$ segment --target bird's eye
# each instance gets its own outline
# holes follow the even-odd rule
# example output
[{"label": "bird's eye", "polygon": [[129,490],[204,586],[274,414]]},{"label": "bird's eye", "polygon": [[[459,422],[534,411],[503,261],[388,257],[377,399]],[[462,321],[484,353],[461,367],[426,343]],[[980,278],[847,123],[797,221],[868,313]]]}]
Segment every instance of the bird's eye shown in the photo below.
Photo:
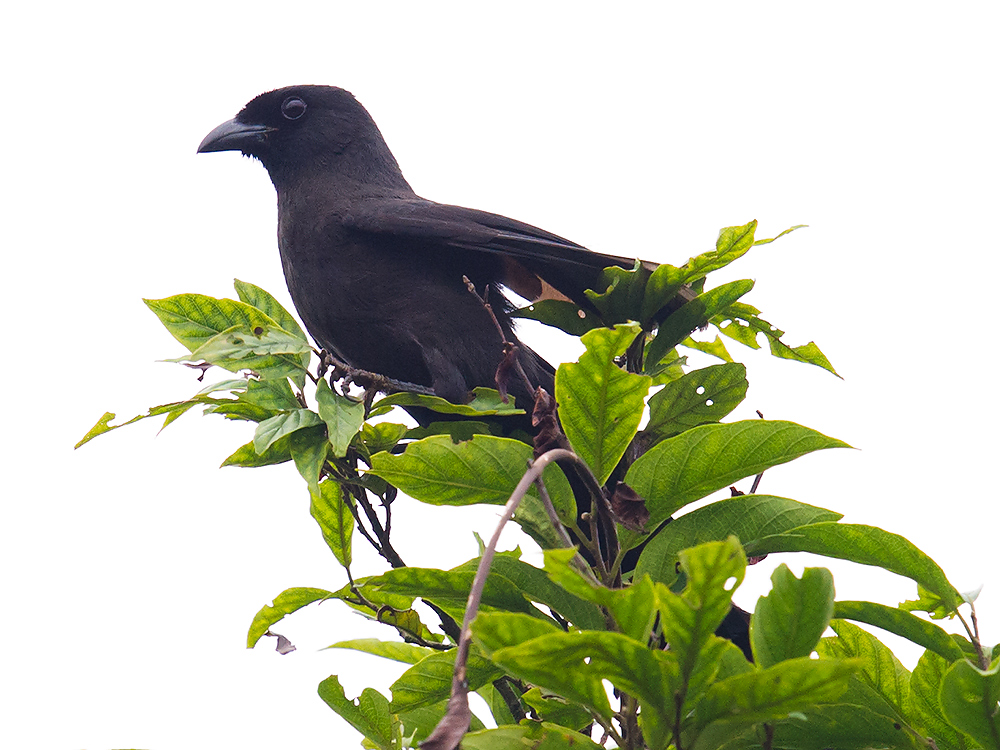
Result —
[{"label": "bird's eye", "polygon": [[302,117],[306,110],[306,103],[299,97],[292,96],[285,99],[281,105],[281,110],[282,114],[286,119],[294,121]]}]

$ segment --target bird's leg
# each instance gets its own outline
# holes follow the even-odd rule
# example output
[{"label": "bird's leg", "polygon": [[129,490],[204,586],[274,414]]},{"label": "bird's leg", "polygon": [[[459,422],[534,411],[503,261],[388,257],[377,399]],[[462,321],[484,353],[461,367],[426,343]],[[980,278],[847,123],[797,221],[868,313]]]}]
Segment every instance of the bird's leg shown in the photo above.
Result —
[{"label": "bird's leg", "polygon": [[340,380],[344,380],[344,388],[354,383],[365,389],[383,393],[411,392],[426,395],[436,395],[433,388],[392,378],[376,373],[352,367],[325,349],[320,352],[320,359],[319,376],[323,377],[328,370],[330,371],[331,383]]}]

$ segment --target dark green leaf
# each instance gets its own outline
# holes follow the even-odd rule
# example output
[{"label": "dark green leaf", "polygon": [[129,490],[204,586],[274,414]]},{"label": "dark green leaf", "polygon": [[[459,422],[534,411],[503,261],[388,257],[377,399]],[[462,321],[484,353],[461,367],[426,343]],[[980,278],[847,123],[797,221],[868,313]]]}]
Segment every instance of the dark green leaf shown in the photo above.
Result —
[{"label": "dark green leaf", "polygon": [[[417,500],[437,505],[505,504],[532,460],[532,448],[521,441],[487,435],[476,435],[472,439],[455,444],[448,435],[438,435],[410,443],[402,455],[380,452],[371,457],[371,472]],[[567,481],[557,466],[549,466],[542,475],[554,505],[562,518],[575,517],[575,503]],[[533,485],[523,505],[526,511],[530,509],[530,500],[539,505],[537,490]]]},{"label": "dark green leaf", "polygon": [[521,695],[521,700],[530,706],[541,720],[550,722],[579,731],[583,729],[593,722],[591,714],[579,705],[569,702],[557,696],[544,694],[539,688],[535,687]]},{"label": "dark green leaf", "polygon": [[[457,649],[434,652],[409,668],[392,686],[392,707],[393,712],[408,711],[447,699],[451,692],[451,686]],[[504,674],[474,648],[470,650],[467,666],[467,682],[470,689],[475,690]]]},{"label": "dark green leaf", "polygon": [[396,393],[378,400],[374,404],[374,408],[383,408],[389,406],[417,406],[426,408],[439,413],[454,414],[465,416],[480,416],[522,414],[523,410],[515,406],[512,397],[507,404],[502,401],[498,392],[494,390],[480,387],[473,390],[474,399],[465,405],[453,404],[439,397],[407,392]]},{"label": "dark green leaf", "polygon": [[575,547],[569,549],[545,550],[545,568],[552,580],[568,592],[583,600],[596,604],[608,610],[623,633],[640,643],[647,643],[656,613],[656,601],[652,582],[647,578],[642,578],[628,588],[611,589],[585,577],[570,564],[576,553]]},{"label": "dark green leaf", "polygon": [[938,626],[900,609],[876,603],[864,601],[838,601],[835,605],[834,617],[866,623],[903,637],[936,653],[950,663],[963,657],[963,650],[951,635]]},{"label": "dark green leaf", "polygon": [[642,316],[643,320],[649,320],[672,300],[682,285],[703,279],[706,275],[727,265],[743,255],[753,246],[753,237],[758,222],[753,221],[746,225],[721,229],[715,250],[696,256],[679,268],[664,264],[660,265],[653,273],[647,285]]},{"label": "dark green leaf", "polygon": [[[756,420],[749,420],[728,424],[713,424],[696,427],[656,445],[634,463],[626,475],[626,483],[645,500],[651,516],[646,528],[654,528],[680,508],[736,481],[814,451],[834,447],[849,447],[847,444],[791,422]],[[642,538],[639,534],[626,531],[622,536],[623,549],[637,545]]]},{"label": "dark green leaf", "polygon": [[271,605],[265,605],[255,616],[248,632],[247,647],[252,648],[268,629],[286,616],[311,603],[335,597],[334,593],[323,589],[313,588],[292,588],[284,591],[275,598]]},{"label": "dark green leaf", "polygon": [[544,620],[524,614],[501,612],[480,612],[472,622],[472,632],[477,644],[483,649],[484,654],[489,655],[496,650],[519,645],[538,637],[561,632],[558,627]]},{"label": "dark green leaf", "polygon": [[826,568],[805,568],[801,579],[797,578],[786,565],[782,564],[771,573],[772,589],[766,596],[759,598],[750,625],[750,638],[756,664],[764,668],[789,659],[808,657],[813,651],[830,622],[834,608],[834,587],[832,574]]},{"label": "dark green leaf", "polygon": [[581,336],[591,329],[603,326],[603,321],[597,316],[584,310],[574,303],[569,301],[550,299],[545,299],[514,311],[514,317],[536,320],[550,326],[558,328],[573,336]]},{"label": "dark green leaf", "polygon": [[586,290],[585,294],[600,314],[606,326],[640,320],[645,287],[651,273],[641,262],[636,261],[632,269],[626,269],[616,266],[606,267],[594,289],[603,291]]},{"label": "dark green leaf", "polygon": [[615,362],[615,358],[622,354],[640,332],[638,325],[622,325],[612,329],[597,329],[584,335],[581,340],[588,349],[577,362],[560,365],[556,375],[555,394],[564,431],[577,454],[587,463],[600,483],[606,481],[637,431],[642,415],[642,405],[651,382],[649,377],[624,372]]},{"label": "dark green leaf", "polygon": [[[427,599],[450,611],[463,611],[471,589],[474,573],[468,570],[450,571],[423,568],[408,567],[391,570],[381,575],[367,579],[362,588],[363,593],[393,594]],[[490,608],[513,612],[518,612],[544,617],[541,612],[527,602],[516,586],[500,575],[490,574],[487,579],[482,598],[483,611]]]},{"label": "dark green leaf", "polygon": [[914,580],[938,596],[954,611],[961,602],[960,595],[948,581],[944,573],[938,565],[906,539],[878,528],[864,525],[824,522],[798,528],[792,531],[764,538],[747,550],[750,555],[774,552],[809,552],[878,567]]},{"label": "dark green leaf", "polygon": [[328,446],[322,424],[307,428],[298,430],[289,434],[289,446],[291,455],[298,471],[307,483],[311,495],[317,495],[319,491],[319,477],[328,454]]},{"label": "dark green leaf", "polygon": [[634,574],[637,578],[647,573],[656,581],[672,586],[677,576],[676,567],[680,551],[708,541],[721,541],[734,534],[746,546],[761,538],[813,523],[838,520],[842,515],[824,509],[783,498],[764,495],[744,495],[712,503],[675,519],[654,536],[642,551]]},{"label": "dark green leaf", "polygon": [[647,350],[648,366],[655,365],[670,350],[688,338],[692,331],[705,324],[712,318],[728,308],[753,288],[754,282],[750,280],[740,280],[725,284],[699,295],[666,318],[659,326],[657,333]]},{"label": "dark green leaf", "polygon": [[[501,552],[496,555],[490,570],[508,579],[531,601],[544,605],[557,612],[565,619],[582,629],[604,629],[606,625],[604,618],[599,608],[590,602],[571,593],[550,579],[546,572],[516,558],[513,553]],[[454,570],[474,570],[478,563],[478,559],[474,559]]]},{"label": "dark green leaf", "polygon": [[737,363],[711,366],[690,372],[674,382],[669,383],[649,399],[650,418],[642,434],[653,442],[676,435],[692,427],[711,422],[717,422],[731,412],[745,397],[748,386],[745,366]]}]

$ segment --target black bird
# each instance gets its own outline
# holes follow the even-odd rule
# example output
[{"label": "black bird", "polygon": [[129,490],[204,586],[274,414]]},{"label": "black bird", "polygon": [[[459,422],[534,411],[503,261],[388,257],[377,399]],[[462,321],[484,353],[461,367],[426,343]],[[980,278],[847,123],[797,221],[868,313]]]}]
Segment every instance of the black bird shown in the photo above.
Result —
[{"label": "black bird", "polygon": [[[547,298],[569,300],[591,310],[583,290],[596,286],[601,269],[609,266],[634,267],[631,259],[596,253],[544,230],[495,214],[429,201],[414,194],[371,116],[347,90],[327,86],[293,86],[261,94],[249,102],[236,117],[214,129],[200,144],[198,152],[235,150],[258,159],[267,170],[278,195],[278,241],[288,290],[306,327],[319,344],[353,367],[429,388],[446,399],[462,403],[473,386],[496,387],[495,375],[502,358],[502,337],[487,312],[462,281],[466,275],[488,299],[508,340],[516,343],[510,315],[512,308],[500,291],[504,286],[532,301]],[[520,344],[519,359],[531,382],[552,392],[553,368],[533,351]],[[512,379],[511,392],[530,410],[529,391]]]}]

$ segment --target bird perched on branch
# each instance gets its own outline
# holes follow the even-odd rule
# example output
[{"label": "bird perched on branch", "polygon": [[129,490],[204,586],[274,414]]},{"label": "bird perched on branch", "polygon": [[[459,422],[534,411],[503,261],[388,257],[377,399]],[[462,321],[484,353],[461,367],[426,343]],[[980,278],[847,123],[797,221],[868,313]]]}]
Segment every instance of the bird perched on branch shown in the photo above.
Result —
[{"label": "bird perched on branch", "polygon": [[[216,127],[200,144],[198,152],[235,150],[258,159],[267,170],[278,195],[278,243],[289,293],[306,327],[319,344],[352,367],[432,389],[435,394],[460,404],[476,386],[496,387],[496,374],[503,357],[502,341],[517,343],[511,320],[512,307],[501,292],[503,286],[532,301],[549,298],[568,300],[592,310],[583,290],[596,286],[602,269],[609,266],[634,267],[632,259],[596,253],[544,230],[495,214],[426,200],[414,194],[369,113],[344,89],[326,86],[293,86],[261,94],[249,102],[235,118]],[[529,380],[552,393],[553,367],[530,349],[518,344],[517,356]],[[531,392],[514,379],[510,389],[530,411]],[[466,276],[492,305],[496,321],[462,280]]]}]

